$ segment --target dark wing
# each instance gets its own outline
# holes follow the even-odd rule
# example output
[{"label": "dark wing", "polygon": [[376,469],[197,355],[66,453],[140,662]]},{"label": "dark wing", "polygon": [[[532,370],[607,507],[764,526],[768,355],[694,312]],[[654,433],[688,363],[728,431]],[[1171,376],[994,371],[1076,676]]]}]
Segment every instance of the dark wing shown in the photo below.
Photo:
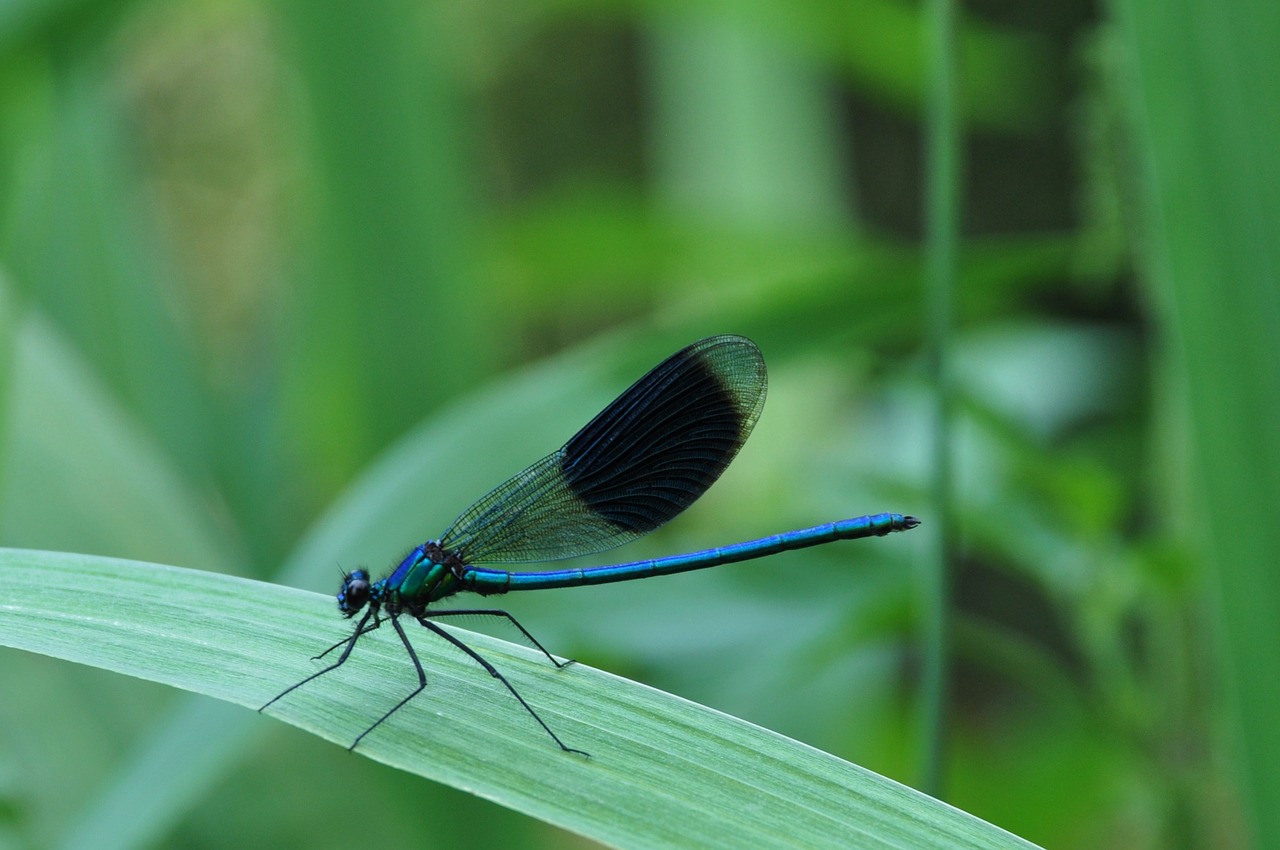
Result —
[{"label": "dark wing", "polygon": [[746,337],[725,335],[702,339],[667,358],[618,397],[561,448],[500,485],[460,515],[441,538],[441,545],[473,564],[547,561],[594,553],[628,542],[661,526],[691,505],[726,469],[750,433],[763,407],[767,383],[766,367],[758,347]]}]

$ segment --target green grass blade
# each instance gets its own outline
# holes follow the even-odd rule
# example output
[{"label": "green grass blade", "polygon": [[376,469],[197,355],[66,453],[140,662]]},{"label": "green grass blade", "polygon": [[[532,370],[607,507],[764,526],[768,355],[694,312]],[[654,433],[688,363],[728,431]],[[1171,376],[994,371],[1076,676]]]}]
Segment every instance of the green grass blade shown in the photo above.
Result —
[{"label": "green grass blade", "polygon": [[[630,847],[692,846],[715,847],[823,846],[896,848],[1033,846],[989,824],[839,759],[733,718],[582,665],[556,671],[530,650],[480,635],[456,631],[497,666],[568,742],[593,752],[591,760],[561,753],[514,701],[469,660],[443,643],[412,635],[432,681],[428,690],[360,745],[359,754],[449,784],[608,844]],[[212,573],[90,556],[0,549],[0,571],[23,579],[0,582],[0,643],[179,687],[252,708],[316,668],[309,657],[336,637],[331,601],[321,595]],[[289,696],[271,709],[272,715],[344,746],[404,691],[413,674],[390,633],[363,642],[353,664]]]},{"label": "green grass blade", "polygon": [[1171,4],[1146,0],[1117,0],[1114,4],[1127,67],[1143,182],[1146,226],[1142,260],[1169,343],[1171,384],[1183,393],[1195,497],[1181,519],[1207,553],[1219,611],[1224,692],[1239,763],[1242,796],[1257,847],[1280,847],[1280,738],[1275,733],[1276,706],[1280,704],[1280,658],[1272,649],[1280,639],[1274,601],[1280,594],[1280,527],[1269,517],[1280,498],[1280,363],[1275,353],[1280,314],[1280,162],[1274,154],[1280,143],[1280,68],[1274,59],[1280,40],[1280,6],[1268,1],[1230,4],[1185,0]]},{"label": "green grass blade", "polygon": [[26,311],[14,326],[4,439],[0,445],[4,474],[0,487],[0,536],[10,546],[85,550],[180,562],[191,566],[228,568],[238,557],[208,518],[196,487],[186,480],[138,420],[122,407],[66,337],[37,310]]}]

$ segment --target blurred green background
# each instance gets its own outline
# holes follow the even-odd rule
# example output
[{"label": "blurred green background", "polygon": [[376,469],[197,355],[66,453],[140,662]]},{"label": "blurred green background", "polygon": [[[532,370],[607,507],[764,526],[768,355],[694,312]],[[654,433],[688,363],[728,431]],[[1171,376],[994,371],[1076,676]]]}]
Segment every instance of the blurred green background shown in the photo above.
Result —
[{"label": "blurred green background", "polygon": [[[663,555],[883,509],[929,516],[932,391],[924,354],[923,142],[927,57],[924,8],[904,0],[444,2],[3,0],[0,16],[0,545],[91,552],[274,579],[332,594],[340,567],[387,565],[505,477],[558,445],[650,364],[700,335],[737,331],[759,342],[771,367],[770,403],[735,467],[687,517],[618,555]],[[1280,500],[1280,375],[1273,332],[1280,320],[1280,3],[985,1],[966,7],[957,34],[965,144],[956,333],[945,342],[955,371],[956,547],[946,799],[1035,842],[1054,848],[1275,846],[1280,839],[1280,742],[1275,741],[1280,533],[1268,515]],[[333,847],[391,842],[440,847],[585,846],[589,843],[453,790],[387,769],[269,719],[138,681],[9,651],[0,654],[0,846]],[[929,559],[928,527],[911,536],[827,547],[679,578],[510,599],[509,607],[549,648],[778,730],[911,785],[920,783],[921,577]],[[421,497],[383,505],[377,495],[407,486]],[[401,469],[448,469],[448,474],[396,482]]]}]

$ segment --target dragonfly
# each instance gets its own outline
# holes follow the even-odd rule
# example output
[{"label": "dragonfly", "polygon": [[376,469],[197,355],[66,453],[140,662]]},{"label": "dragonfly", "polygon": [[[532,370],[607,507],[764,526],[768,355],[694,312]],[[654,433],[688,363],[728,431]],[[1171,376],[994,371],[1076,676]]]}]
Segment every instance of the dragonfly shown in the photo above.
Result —
[{"label": "dragonfly", "polygon": [[453,617],[490,617],[507,622],[559,669],[573,662],[557,660],[512,614],[497,608],[433,608],[435,603],[466,591],[484,597],[511,592],[596,585],[699,570],[842,540],[881,536],[917,527],[919,519],[895,513],[865,515],[692,553],[603,566],[542,571],[513,571],[485,566],[555,561],[597,553],[623,544],[655,530],[684,511],[720,477],[748,438],[763,408],[768,383],[764,359],[756,344],[742,335],[718,335],[697,341],[671,355],[634,383],[561,447],[492,490],[459,515],[439,538],[414,547],[390,574],[375,581],[364,568],[344,573],[337,596],[338,610],[348,619],[361,616],[351,634],[314,658],[320,660],[341,648],[337,660],[286,689],[258,710],[266,709],[295,690],[345,665],[360,639],[389,621],[416,670],[418,686],[363,731],[350,745],[350,750],[428,687],[426,672],[400,620],[405,616],[458,649],[500,682],[564,752],[589,755],[566,744],[498,669],[437,621]]}]

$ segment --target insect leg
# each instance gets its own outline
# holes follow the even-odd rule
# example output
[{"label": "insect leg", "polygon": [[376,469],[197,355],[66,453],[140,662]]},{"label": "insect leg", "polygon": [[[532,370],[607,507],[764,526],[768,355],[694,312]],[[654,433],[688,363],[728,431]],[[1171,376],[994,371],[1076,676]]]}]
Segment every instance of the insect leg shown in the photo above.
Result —
[{"label": "insect leg", "polygon": [[345,643],[345,648],[337,661],[330,665],[310,675],[278,694],[257,710],[261,712],[280,699],[305,684],[336,669],[346,662],[360,636],[378,627],[380,620],[376,620],[373,626],[366,627],[367,622],[375,612],[371,609],[361,619],[352,635],[343,642],[336,644],[320,656]]},{"label": "insect leg", "polygon": [[421,624],[465,653],[484,668],[490,675],[500,681],[525,709],[565,752],[575,753],[590,758],[589,754],[584,751],[568,747],[551,729],[510,683],[494,666],[459,639],[428,619],[426,615],[416,617]]},{"label": "insect leg", "polygon": [[398,615],[394,614],[389,618],[416,669],[419,682],[418,687],[396,704],[356,738],[348,748],[349,751],[354,750],[361,740],[427,687],[427,680],[424,669],[417,655],[398,620]]},{"label": "insect leg", "polygon": [[557,661],[541,643],[507,611],[496,609],[452,609],[439,611],[428,611],[423,616],[430,618],[471,615],[501,617],[509,621],[535,647],[540,651],[558,668],[562,668],[574,663],[573,659],[563,662]]}]

